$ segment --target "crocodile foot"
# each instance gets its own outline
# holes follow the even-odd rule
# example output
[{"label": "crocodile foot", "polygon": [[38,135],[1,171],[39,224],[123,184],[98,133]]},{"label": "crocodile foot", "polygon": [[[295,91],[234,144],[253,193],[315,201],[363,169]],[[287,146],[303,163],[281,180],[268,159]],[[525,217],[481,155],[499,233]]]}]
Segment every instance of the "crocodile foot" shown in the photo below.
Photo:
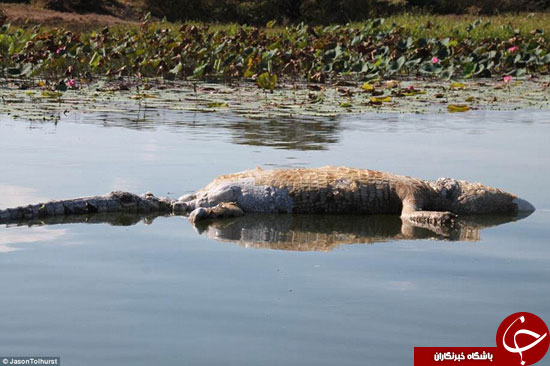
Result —
[{"label": "crocodile foot", "polygon": [[237,204],[233,202],[227,203],[221,203],[211,208],[200,207],[192,211],[189,216],[189,222],[194,223],[201,220],[217,218],[225,218],[243,216],[244,212]]}]

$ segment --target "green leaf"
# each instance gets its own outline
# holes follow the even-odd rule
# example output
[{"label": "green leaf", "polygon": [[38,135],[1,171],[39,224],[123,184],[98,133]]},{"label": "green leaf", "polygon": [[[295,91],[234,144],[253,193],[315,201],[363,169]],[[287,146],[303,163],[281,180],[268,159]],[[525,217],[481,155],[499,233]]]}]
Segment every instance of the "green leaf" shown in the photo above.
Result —
[{"label": "green leaf", "polygon": [[466,87],[467,86],[463,83],[459,82],[454,82],[452,83],[451,83],[450,87],[453,89],[465,89]]},{"label": "green leaf", "polygon": [[454,68],[452,65],[443,70],[443,71],[440,75],[440,77],[447,79],[449,79],[453,76],[454,72]]},{"label": "green leaf", "polygon": [[8,49],[8,53],[10,56],[14,54],[15,52],[15,42],[16,41],[12,40]]},{"label": "green leaf", "polygon": [[470,108],[468,105],[456,104],[449,104],[447,108],[449,111],[450,112],[465,112],[470,110]]},{"label": "green leaf", "polygon": [[398,71],[402,68],[405,63],[406,60],[404,56],[401,56],[401,57],[394,61],[390,64],[390,70],[394,72]]},{"label": "green leaf", "polygon": [[60,92],[56,92],[49,90],[44,90],[43,92],[42,90],[41,96],[45,98],[58,98],[63,94]]},{"label": "green leaf", "polygon": [[486,67],[485,68],[485,64],[480,64],[482,63],[478,64],[475,72],[475,75],[479,75],[484,71]]},{"label": "green leaf", "polygon": [[383,96],[379,97],[371,97],[369,102],[377,104],[380,103],[391,102],[392,98],[389,96]]},{"label": "green leaf", "polygon": [[363,41],[363,37],[364,38],[362,34],[356,36],[352,39],[351,46],[355,46]]},{"label": "green leaf", "polygon": [[93,68],[97,68],[99,65],[101,58],[101,56],[97,53],[99,52],[95,52],[92,57],[89,63],[89,65]]},{"label": "green leaf", "polygon": [[270,74],[266,72],[264,72],[258,76],[257,83],[260,88],[268,90],[273,90],[275,87],[277,83],[277,76],[274,74]]},{"label": "green leaf", "polygon": [[224,102],[211,102],[206,105],[210,108],[223,108],[228,107],[228,104]]},{"label": "green leaf", "polygon": [[362,85],[362,87],[361,88],[366,91],[373,91],[374,89],[374,85],[373,87],[370,83],[366,82]]},{"label": "green leaf", "polygon": [[435,68],[431,62],[430,60],[430,62],[426,62],[422,64],[419,71],[422,73],[426,74],[430,74],[434,72]]},{"label": "green leaf", "polygon": [[472,62],[468,62],[464,67],[463,74],[465,77],[471,77],[474,73],[476,69],[476,64]]},{"label": "green leaf", "polygon": [[195,68],[193,73],[195,78],[201,78],[203,76],[204,72],[205,69],[207,64],[206,63],[202,65],[196,68]]},{"label": "green leaf", "polygon": [[21,75],[21,71],[19,67],[8,67],[7,70],[8,74],[13,76],[17,76]]},{"label": "green leaf", "polygon": [[176,66],[169,71],[169,73],[174,74],[172,75],[177,75],[182,71],[183,67],[182,63],[180,61]]},{"label": "green leaf", "polygon": [[515,70],[511,73],[511,75],[516,77],[520,77],[526,74],[527,72],[525,68],[519,68]]},{"label": "green leaf", "polygon": [[67,91],[68,88],[65,82],[61,81],[56,85],[55,89],[62,92]]},{"label": "green leaf", "polygon": [[249,78],[253,76],[255,74],[254,71],[250,70],[246,70],[244,74],[243,75],[244,78]]},{"label": "green leaf", "polygon": [[21,71],[21,75],[28,77],[31,77],[33,72],[33,64],[29,63],[28,63],[24,65]]}]

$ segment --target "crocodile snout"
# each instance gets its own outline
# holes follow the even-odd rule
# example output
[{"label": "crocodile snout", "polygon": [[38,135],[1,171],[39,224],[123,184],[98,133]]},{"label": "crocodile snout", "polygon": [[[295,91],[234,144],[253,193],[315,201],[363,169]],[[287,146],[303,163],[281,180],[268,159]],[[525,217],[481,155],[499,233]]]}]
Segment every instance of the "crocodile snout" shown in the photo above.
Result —
[{"label": "crocodile snout", "polygon": [[518,212],[522,212],[524,213],[529,212],[533,212],[535,211],[535,207],[532,204],[525,200],[518,197],[513,200],[513,204],[514,202],[517,206],[517,208]]}]

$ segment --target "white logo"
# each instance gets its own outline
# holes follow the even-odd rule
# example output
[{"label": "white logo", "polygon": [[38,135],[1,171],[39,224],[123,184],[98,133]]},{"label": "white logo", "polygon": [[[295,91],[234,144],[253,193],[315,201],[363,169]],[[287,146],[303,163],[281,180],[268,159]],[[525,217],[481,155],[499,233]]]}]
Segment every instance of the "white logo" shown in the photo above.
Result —
[{"label": "white logo", "polygon": [[[513,321],[504,333],[503,340],[503,345],[508,352],[515,353],[519,353],[521,360],[521,365],[525,365],[525,361],[523,361],[523,357],[522,353],[534,347],[539,343],[546,337],[548,333],[546,333],[542,336],[534,332],[529,330],[523,329],[518,330],[514,335],[514,343],[515,347],[513,348],[508,346],[505,340],[507,332],[512,326],[515,322],[516,323],[519,319],[523,324],[525,321],[524,315]],[[529,335],[537,339],[530,344],[523,347],[519,347],[517,343],[516,338],[520,334],[524,334]]]}]

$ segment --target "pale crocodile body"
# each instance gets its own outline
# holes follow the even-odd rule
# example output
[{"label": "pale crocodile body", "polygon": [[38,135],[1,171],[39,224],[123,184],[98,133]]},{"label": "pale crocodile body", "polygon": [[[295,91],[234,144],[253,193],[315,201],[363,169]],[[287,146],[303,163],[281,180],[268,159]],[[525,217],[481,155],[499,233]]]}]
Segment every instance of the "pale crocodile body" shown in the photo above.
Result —
[{"label": "pale crocodile body", "polygon": [[4,221],[70,214],[105,212],[127,212],[190,213],[189,217],[192,222],[202,219],[243,215],[247,212],[275,213],[338,214],[400,214],[402,218],[414,223],[431,225],[451,222],[456,215],[496,214],[514,215],[521,211],[534,211],[534,207],[526,201],[498,189],[479,184],[445,178],[434,181],[429,181],[372,170],[328,166],[323,168],[269,170],[257,169],[221,176],[194,194],[184,196],[177,200],[156,197],[149,193],[141,196],[123,192],[116,192],[103,196],[85,197],[72,200],[55,201],[11,209],[0,210],[0,221]]},{"label": "pale crocodile body", "polygon": [[407,178],[407,184],[422,186],[422,181],[375,171],[338,167],[324,167],[315,169],[269,170],[258,169],[220,176],[195,194],[195,199],[188,202],[198,207],[212,206],[222,202],[234,202],[246,212],[281,213],[302,213],[306,214],[317,213],[400,214],[402,205],[397,193],[398,186]]},{"label": "pale crocodile body", "polygon": [[[191,211],[190,220],[221,216],[231,216],[238,212],[235,207],[245,212],[284,213],[315,213],[338,214],[346,213],[363,214],[401,214],[402,218],[417,222],[438,223],[449,220],[456,215],[489,214],[516,214],[520,211],[533,211],[534,207],[527,202],[501,190],[479,184],[445,178],[434,181],[429,181],[372,170],[327,166],[322,168],[308,169],[271,170],[256,169],[219,177],[195,194],[182,197],[174,204],[175,210]],[[233,207],[226,205],[234,202]]]}]

